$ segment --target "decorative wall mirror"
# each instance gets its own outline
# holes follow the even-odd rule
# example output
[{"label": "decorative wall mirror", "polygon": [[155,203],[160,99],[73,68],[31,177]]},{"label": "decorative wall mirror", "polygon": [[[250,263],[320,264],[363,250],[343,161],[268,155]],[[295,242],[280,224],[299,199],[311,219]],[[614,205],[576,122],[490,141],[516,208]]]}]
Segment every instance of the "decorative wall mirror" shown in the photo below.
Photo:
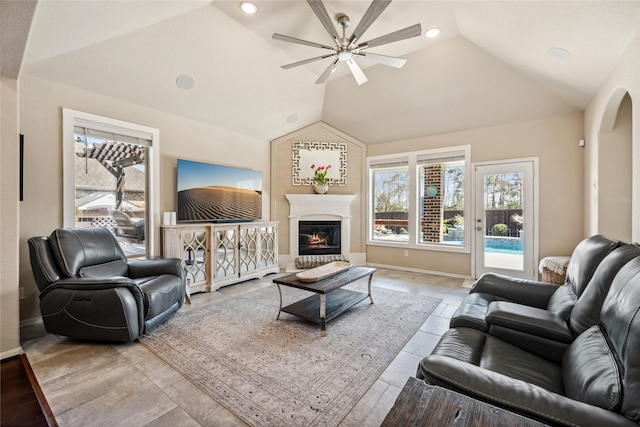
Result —
[{"label": "decorative wall mirror", "polygon": [[347,148],[346,143],[330,142],[306,142],[294,141],[292,151],[293,166],[292,169],[292,185],[313,185],[314,167],[323,166],[331,166],[327,174],[330,186],[346,186]]}]

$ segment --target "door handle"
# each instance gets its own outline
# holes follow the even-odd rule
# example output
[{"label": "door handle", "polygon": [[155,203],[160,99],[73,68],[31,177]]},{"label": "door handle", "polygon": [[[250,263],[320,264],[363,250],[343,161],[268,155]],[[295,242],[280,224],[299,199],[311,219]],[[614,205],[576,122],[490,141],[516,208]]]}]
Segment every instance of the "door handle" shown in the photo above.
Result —
[{"label": "door handle", "polygon": [[483,227],[479,226],[475,228],[477,229],[475,230],[479,231],[483,231]]}]

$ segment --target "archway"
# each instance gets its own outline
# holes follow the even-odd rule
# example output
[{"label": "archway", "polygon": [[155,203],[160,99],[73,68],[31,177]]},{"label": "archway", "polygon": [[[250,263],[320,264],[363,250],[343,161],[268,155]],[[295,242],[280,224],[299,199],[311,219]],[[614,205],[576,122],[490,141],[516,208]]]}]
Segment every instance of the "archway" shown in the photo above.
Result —
[{"label": "archway", "polygon": [[632,241],[632,101],[627,91],[622,90],[613,94],[605,112],[598,137],[598,233],[602,234],[628,242]]}]

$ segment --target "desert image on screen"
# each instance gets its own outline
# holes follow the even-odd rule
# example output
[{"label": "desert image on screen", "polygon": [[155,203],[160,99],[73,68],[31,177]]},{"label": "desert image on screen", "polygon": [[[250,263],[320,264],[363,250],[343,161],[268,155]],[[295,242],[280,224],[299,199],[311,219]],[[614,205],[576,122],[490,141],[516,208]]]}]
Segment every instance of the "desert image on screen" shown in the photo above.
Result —
[{"label": "desert image on screen", "polygon": [[177,191],[178,221],[223,221],[261,219],[262,215],[262,173],[258,171],[204,163],[184,160],[178,160],[177,176],[178,186]]},{"label": "desert image on screen", "polygon": [[190,221],[261,218],[262,199],[259,193],[253,190],[240,189],[231,187],[214,187],[195,188],[178,192],[178,202],[181,207],[179,220]]}]

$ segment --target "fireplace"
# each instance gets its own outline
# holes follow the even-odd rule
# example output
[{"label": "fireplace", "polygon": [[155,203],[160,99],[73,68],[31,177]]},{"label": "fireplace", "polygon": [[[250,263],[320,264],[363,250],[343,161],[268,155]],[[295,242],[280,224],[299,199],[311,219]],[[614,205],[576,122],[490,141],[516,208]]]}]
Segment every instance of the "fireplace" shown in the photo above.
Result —
[{"label": "fireplace", "polygon": [[299,239],[298,251],[299,255],[312,255],[341,254],[341,221],[335,221],[317,220],[315,221],[299,221]]},{"label": "fireplace", "polygon": [[[300,226],[306,222],[339,223],[340,247],[328,253],[321,253],[315,252],[315,254],[336,255],[343,255],[353,263],[350,243],[351,233],[350,222],[351,218],[350,205],[356,195],[330,194],[286,194],[285,196],[290,203],[289,222],[289,253],[286,259],[285,271],[298,271],[294,260],[299,256],[300,234]],[[286,256],[282,256],[283,261]]]}]

